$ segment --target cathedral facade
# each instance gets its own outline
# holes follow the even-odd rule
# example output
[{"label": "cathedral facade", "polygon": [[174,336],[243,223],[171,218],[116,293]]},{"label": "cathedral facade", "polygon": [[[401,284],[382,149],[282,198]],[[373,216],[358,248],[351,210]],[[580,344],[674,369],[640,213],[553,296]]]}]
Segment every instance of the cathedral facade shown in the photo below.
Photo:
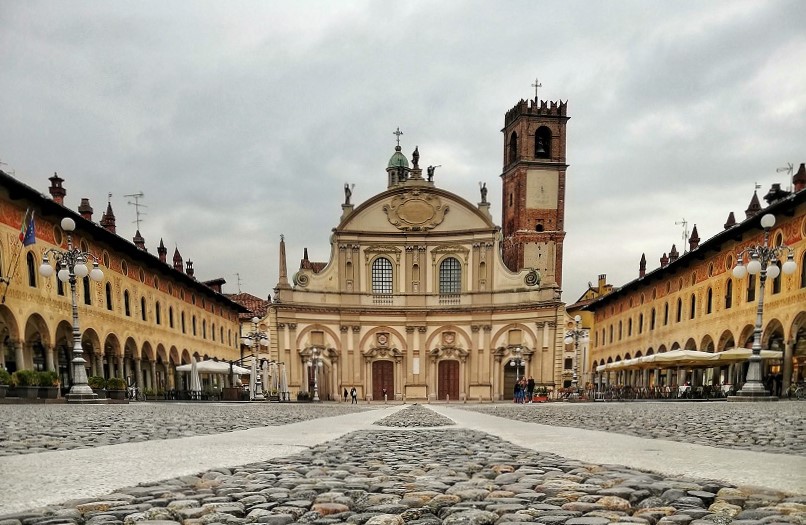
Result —
[{"label": "cathedral facade", "polygon": [[314,392],[322,399],[336,399],[354,387],[362,400],[491,400],[511,398],[516,377],[531,376],[538,385],[553,388],[563,383],[564,308],[560,298],[564,205],[566,104],[533,100],[519,102],[506,116],[504,129],[503,204],[503,229],[495,224],[483,185],[477,203],[440,188],[434,180],[435,166],[421,168],[418,148],[407,158],[398,144],[385,169],[386,189],[358,205],[351,202],[351,188],[345,185],[345,199],[331,237],[331,253],[328,262],[311,262],[306,258],[289,280],[283,239],[280,244],[280,276],[266,320],[271,334],[271,357],[287,365],[290,392]]}]

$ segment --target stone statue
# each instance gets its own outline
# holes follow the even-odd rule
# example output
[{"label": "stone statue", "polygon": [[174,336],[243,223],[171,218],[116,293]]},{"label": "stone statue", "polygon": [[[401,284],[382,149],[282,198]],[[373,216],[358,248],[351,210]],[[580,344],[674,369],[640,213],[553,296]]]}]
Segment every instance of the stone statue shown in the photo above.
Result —
[{"label": "stone statue", "polygon": [[354,183],[352,186],[348,183],[345,183],[344,185],[345,201],[344,205],[350,206],[349,205],[351,204],[350,200],[352,195],[352,188],[354,188]]},{"label": "stone statue", "polygon": [[480,185],[481,203],[486,204],[487,202],[486,198],[487,196],[487,192],[486,183],[480,183]]},{"label": "stone statue", "polygon": [[427,179],[429,182],[433,181],[434,174],[436,167],[431,165],[427,167]]},{"label": "stone statue", "polygon": [[412,157],[413,169],[419,169],[419,159],[420,155],[418,150],[418,146],[416,146],[414,152],[412,153]]}]

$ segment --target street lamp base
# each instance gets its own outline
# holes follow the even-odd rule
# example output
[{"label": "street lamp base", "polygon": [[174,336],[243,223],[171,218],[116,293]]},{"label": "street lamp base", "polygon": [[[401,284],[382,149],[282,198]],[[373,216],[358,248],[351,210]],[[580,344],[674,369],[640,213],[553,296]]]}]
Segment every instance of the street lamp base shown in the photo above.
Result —
[{"label": "street lamp base", "polygon": [[93,393],[89,394],[81,393],[68,393],[65,397],[67,403],[74,404],[107,404],[109,400],[105,399],[99,399],[97,394]]}]

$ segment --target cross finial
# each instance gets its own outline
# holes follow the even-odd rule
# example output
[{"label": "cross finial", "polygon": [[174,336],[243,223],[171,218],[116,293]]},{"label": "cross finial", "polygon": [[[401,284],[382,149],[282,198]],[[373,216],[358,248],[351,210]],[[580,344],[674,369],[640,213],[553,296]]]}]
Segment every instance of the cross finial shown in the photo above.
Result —
[{"label": "cross finial", "polygon": [[543,86],[541,85],[543,84],[539,83],[537,76],[533,85],[531,86],[535,88],[535,98],[537,101],[538,97],[538,89]]},{"label": "cross finial", "polygon": [[398,147],[400,144],[400,136],[404,133],[400,131],[399,126],[398,126],[395,132],[392,133],[397,136],[396,138]]}]

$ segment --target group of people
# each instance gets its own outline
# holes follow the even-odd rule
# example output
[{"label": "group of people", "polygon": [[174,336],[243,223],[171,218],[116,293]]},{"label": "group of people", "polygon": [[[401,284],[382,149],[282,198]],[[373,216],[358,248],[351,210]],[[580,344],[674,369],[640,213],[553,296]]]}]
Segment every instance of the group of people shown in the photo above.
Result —
[{"label": "group of people", "polygon": [[[351,398],[351,404],[357,404],[357,391],[355,387],[352,387],[350,391],[349,390],[349,395]],[[347,400],[348,395],[348,391],[345,386],[343,393],[343,399],[345,403]]]},{"label": "group of people", "polygon": [[525,375],[515,382],[514,389],[514,402],[519,404],[528,403],[532,403],[534,393],[535,385],[534,379],[530,376],[526,379]]}]

